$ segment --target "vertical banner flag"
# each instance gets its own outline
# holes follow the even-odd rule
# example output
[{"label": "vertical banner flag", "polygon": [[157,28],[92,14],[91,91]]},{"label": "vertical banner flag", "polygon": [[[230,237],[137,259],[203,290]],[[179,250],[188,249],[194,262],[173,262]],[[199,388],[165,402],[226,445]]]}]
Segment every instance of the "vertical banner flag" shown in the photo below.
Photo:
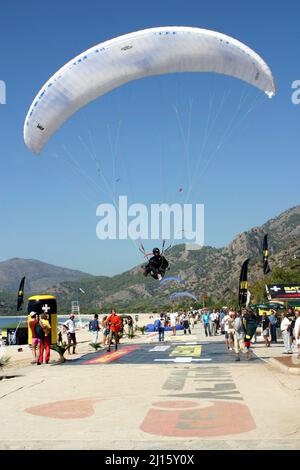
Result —
[{"label": "vertical banner flag", "polygon": [[243,263],[240,276],[239,289],[239,304],[240,308],[242,308],[246,306],[247,301],[248,287],[248,283],[247,279],[248,275],[248,264],[250,260],[251,259],[248,259]]},{"label": "vertical banner flag", "polygon": [[21,280],[18,292],[17,305],[17,311],[23,310],[22,309],[24,296],[24,292],[25,276]]},{"label": "vertical banner flag", "polygon": [[267,233],[264,237],[263,242],[263,271],[265,275],[266,275],[271,272],[271,271],[268,260],[269,255],[268,246],[268,235]]}]

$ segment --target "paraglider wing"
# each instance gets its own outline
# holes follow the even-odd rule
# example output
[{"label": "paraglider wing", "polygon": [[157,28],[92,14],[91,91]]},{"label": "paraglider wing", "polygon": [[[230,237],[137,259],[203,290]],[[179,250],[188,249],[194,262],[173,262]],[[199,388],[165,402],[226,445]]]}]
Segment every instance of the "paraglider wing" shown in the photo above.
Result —
[{"label": "paraglider wing", "polygon": [[170,300],[176,300],[178,298],[185,298],[183,297],[191,298],[196,301],[197,301],[197,299],[192,293],[186,292],[178,292],[170,295]]},{"label": "paraglider wing", "polygon": [[187,282],[183,280],[179,277],[175,277],[169,276],[171,277],[168,277],[160,281],[160,285],[163,285],[169,282],[179,282],[180,284],[184,284]]},{"label": "paraglider wing", "polygon": [[247,46],[235,39],[220,33],[203,29],[187,27],[158,27],[131,33],[106,41],[85,51],[66,64],[47,81],[35,98],[28,112],[24,126],[24,139],[27,146],[35,153],[39,153],[50,138],[65,121],[85,105],[115,88],[134,80],[149,76],[180,72],[211,72],[231,76],[244,81],[263,91],[271,98],[275,93],[275,85],[271,70],[261,57]]}]

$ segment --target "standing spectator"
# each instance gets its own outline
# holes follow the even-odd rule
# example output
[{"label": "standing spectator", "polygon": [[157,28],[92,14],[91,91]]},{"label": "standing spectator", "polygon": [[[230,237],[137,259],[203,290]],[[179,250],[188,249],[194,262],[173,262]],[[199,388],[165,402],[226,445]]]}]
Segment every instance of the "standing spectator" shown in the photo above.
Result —
[{"label": "standing spectator", "polygon": [[90,328],[92,332],[92,343],[96,344],[97,342],[98,344],[98,336],[100,329],[98,317],[98,314],[95,314],[94,317],[94,319],[92,320]]},{"label": "standing spectator", "polygon": [[223,320],[226,315],[226,311],[224,310],[224,306],[219,316],[219,324],[221,332],[221,334],[224,334],[225,333],[224,329],[224,325]]},{"label": "standing spectator", "polygon": [[109,329],[107,325],[107,316],[104,316],[101,323],[102,327],[102,336],[103,334],[102,342],[102,346],[105,346],[106,342],[107,344],[109,333]]},{"label": "standing spectator", "polygon": [[30,313],[29,327],[31,331],[32,339],[32,350],[33,360],[32,364],[35,364],[40,365],[39,360],[40,353],[40,349],[42,337],[42,330],[36,317],[38,315],[34,312]]},{"label": "standing spectator", "polygon": [[191,313],[189,317],[190,325],[193,330],[195,325],[195,320],[194,313]]},{"label": "standing spectator", "polygon": [[69,316],[69,320],[66,321],[64,325],[68,330],[67,334],[68,348],[68,354],[70,354],[70,347],[72,343],[73,349],[73,354],[77,354],[75,353],[77,341],[76,340],[76,336],[75,327],[76,329],[75,320],[75,316],[76,315],[72,314]]},{"label": "standing spectator", "polygon": [[60,326],[58,334],[58,339],[57,343],[58,345],[62,345],[63,341],[62,334],[62,329]]},{"label": "standing spectator", "polygon": [[214,308],[211,314],[210,312],[210,320],[209,325],[210,323],[211,334],[214,336],[216,336],[217,332],[218,316],[215,309]]},{"label": "standing spectator", "polygon": [[204,312],[202,315],[202,321],[204,326],[205,332],[205,336],[211,336],[210,323],[210,316],[209,312],[205,311]]},{"label": "standing spectator", "polygon": [[126,321],[128,328],[128,336],[129,338],[133,338],[134,334],[133,322],[133,318],[130,316],[128,316],[126,320]]},{"label": "standing spectator", "polygon": [[262,333],[265,344],[266,347],[270,347],[270,343],[269,339],[270,333],[270,320],[266,314],[265,312],[262,317]]},{"label": "standing spectator", "polygon": [[298,310],[295,311],[296,320],[294,330],[294,335],[296,344],[298,351],[297,359],[300,359],[300,311]]},{"label": "standing spectator", "polygon": [[253,311],[246,311],[244,315],[243,322],[245,330],[245,336],[244,343],[246,351],[246,358],[249,360],[251,356],[250,345],[251,347],[251,340],[253,336],[256,332],[258,321],[257,317]]},{"label": "standing spectator", "polygon": [[212,317],[213,319],[212,314],[213,316],[213,311],[210,311],[209,314],[209,326],[211,334],[212,337],[214,333],[214,323]]},{"label": "standing spectator", "polygon": [[185,310],[182,316],[181,315],[181,320],[184,330],[184,334],[188,334],[185,332],[188,331],[190,335],[191,333],[191,331],[189,322],[189,318],[186,311]]},{"label": "standing spectator", "polygon": [[284,354],[292,354],[291,343],[291,337],[290,332],[291,326],[291,322],[288,318],[287,313],[283,313],[282,316],[282,320],[280,326],[281,331],[285,349]]},{"label": "standing spectator", "polygon": [[154,324],[154,328],[158,333],[158,338],[159,342],[164,341],[164,335],[165,323],[165,319],[163,313],[159,314],[158,314],[155,320]]},{"label": "standing spectator", "polygon": [[271,344],[272,343],[277,343],[277,336],[276,332],[277,322],[276,310],[271,310],[271,314],[269,318],[270,322]]},{"label": "standing spectator", "polygon": [[293,335],[295,324],[296,319],[292,308],[288,308],[287,316],[291,323],[290,328],[290,334],[291,338],[290,339],[291,346],[292,348],[293,339]]},{"label": "standing spectator", "polygon": [[172,312],[170,315],[170,321],[171,325],[170,325],[172,329],[172,335],[174,336],[176,335],[176,331],[177,315],[178,315],[177,312]]},{"label": "standing spectator", "polygon": [[158,328],[159,338],[159,342],[163,342],[164,340],[165,322],[165,317],[163,313],[161,313],[159,320]]},{"label": "standing spectator", "polygon": [[234,324],[233,324],[235,317],[234,312],[231,311],[223,318],[222,323],[224,328],[225,336],[225,342],[228,350],[231,351],[233,350],[234,338],[233,336],[234,332]]},{"label": "standing spectator", "polygon": [[[40,325],[43,331],[43,337],[41,341],[40,348],[40,353],[39,360],[37,364],[41,364],[45,361],[46,364],[48,364],[50,359],[51,334],[51,326],[48,320],[48,318],[47,314],[43,313],[41,316]],[[45,352],[45,358],[44,355],[44,350]]]},{"label": "standing spectator", "polygon": [[[216,325],[216,332],[218,335],[218,331],[220,327],[220,312],[217,308],[216,313],[216,321],[215,319]],[[219,334],[221,334],[220,332]]]},{"label": "standing spectator", "polygon": [[234,320],[233,324],[234,330],[234,347],[236,355],[236,361],[240,361],[240,352],[243,348],[244,339],[245,335],[245,332],[241,316],[241,312],[237,312],[236,317]]},{"label": "standing spectator", "polygon": [[119,349],[118,348],[119,338],[119,333],[122,327],[123,327],[123,323],[121,317],[116,313],[114,309],[111,310],[111,314],[107,319],[107,327],[109,328],[108,347],[107,351],[110,352],[110,348],[112,339],[114,339],[115,343],[115,350]]}]

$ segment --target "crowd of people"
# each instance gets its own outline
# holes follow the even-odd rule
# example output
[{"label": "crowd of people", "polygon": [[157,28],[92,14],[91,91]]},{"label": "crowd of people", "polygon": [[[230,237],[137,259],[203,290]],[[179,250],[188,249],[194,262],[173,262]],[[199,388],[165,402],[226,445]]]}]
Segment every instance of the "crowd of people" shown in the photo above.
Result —
[{"label": "crowd of people", "polygon": [[[253,311],[245,309],[238,311],[224,307],[220,309],[206,309],[158,314],[154,321],[154,329],[158,334],[158,342],[164,341],[166,328],[170,327],[172,331],[172,336],[176,336],[179,324],[185,335],[191,333],[197,323],[201,324],[206,337],[224,335],[225,341],[228,351],[234,351],[236,361],[240,361],[240,354],[243,350],[249,360],[251,356],[250,345],[256,342],[257,327],[261,325],[261,333],[266,347],[270,347],[272,343],[276,344],[279,338],[283,338],[284,354],[292,354],[294,349],[300,360],[300,311],[289,309],[280,314],[271,309],[270,315],[264,314],[260,317]],[[126,331],[127,337],[134,337],[135,327],[133,319],[131,315],[119,316],[114,309],[110,314],[105,316],[100,320],[97,313],[89,325],[93,344],[99,344],[109,352],[111,351],[111,344],[117,350],[120,339]],[[30,312],[29,327],[31,331],[33,362],[38,365],[49,362],[50,358],[51,334],[51,326],[46,314],[42,314],[39,318],[35,312]],[[63,336],[66,335],[67,352],[76,354],[76,332],[75,315],[71,314],[66,322],[61,325],[58,337],[58,344],[63,344]]]},{"label": "crowd of people", "polygon": [[271,310],[269,316],[265,313],[261,316],[250,310],[244,309],[238,311],[224,307],[221,309],[202,309],[198,310],[158,314],[154,322],[154,328],[158,333],[158,338],[159,342],[164,341],[165,328],[171,326],[173,336],[176,336],[176,329],[177,325],[182,325],[185,334],[190,333],[198,321],[203,327],[205,336],[208,337],[220,335],[224,335],[226,346],[229,351],[234,351],[236,355],[236,361],[240,361],[240,354],[242,350],[246,355],[247,359],[250,359],[251,353],[250,346],[256,342],[257,336],[257,330],[260,325],[261,333],[266,347],[270,347],[272,343],[276,343],[280,336],[283,340],[284,346],[284,350],[283,354],[292,354],[294,349],[298,354],[298,359],[300,359],[300,311],[289,308],[286,312],[279,314],[275,310]]},{"label": "crowd of people", "polygon": [[210,311],[207,309],[202,309],[201,316],[198,314],[200,322],[202,321],[206,337],[224,333],[226,345],[229,351],[235,351],[236,355],[236,360],[240,361],[240,352],[244,351],[249,359],[250,357],[250,344],[256,342],[257,327],[261,326],[261,333],[266,347],[270,347],[272,343],[277,343],[278,337],[281,336],[284,344],[284,350],[283,354],[293,354],[293,348],[298,354],[300,360],[300,310],[293,311],[290,307],[286,312],[279,314],[275,310],[271,310],[269,315],[265,312],[260,316],[253,311],[245,309],[238,311],[224,307],[222,310],[214,309]]}]

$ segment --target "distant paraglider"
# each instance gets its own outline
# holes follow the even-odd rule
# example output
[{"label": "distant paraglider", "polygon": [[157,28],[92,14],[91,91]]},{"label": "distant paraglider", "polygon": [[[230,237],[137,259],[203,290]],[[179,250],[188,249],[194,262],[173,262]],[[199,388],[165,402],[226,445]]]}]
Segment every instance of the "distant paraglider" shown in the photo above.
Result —
[{"label": "distant paraglider", "polygon": [[160,281],[160,284],[161,286],[166,284],[168,283],[177,282],[181,284],[186,284],[187,282],[179,277],[174,277],[170,276]]},{"label": "distant paraglider", "polygon": [[190,298],[196,301],[198,300],[192,293],[188,292],[177,292],[170,295],[170,300],[173,301],[174,301],[179,298]]}]

